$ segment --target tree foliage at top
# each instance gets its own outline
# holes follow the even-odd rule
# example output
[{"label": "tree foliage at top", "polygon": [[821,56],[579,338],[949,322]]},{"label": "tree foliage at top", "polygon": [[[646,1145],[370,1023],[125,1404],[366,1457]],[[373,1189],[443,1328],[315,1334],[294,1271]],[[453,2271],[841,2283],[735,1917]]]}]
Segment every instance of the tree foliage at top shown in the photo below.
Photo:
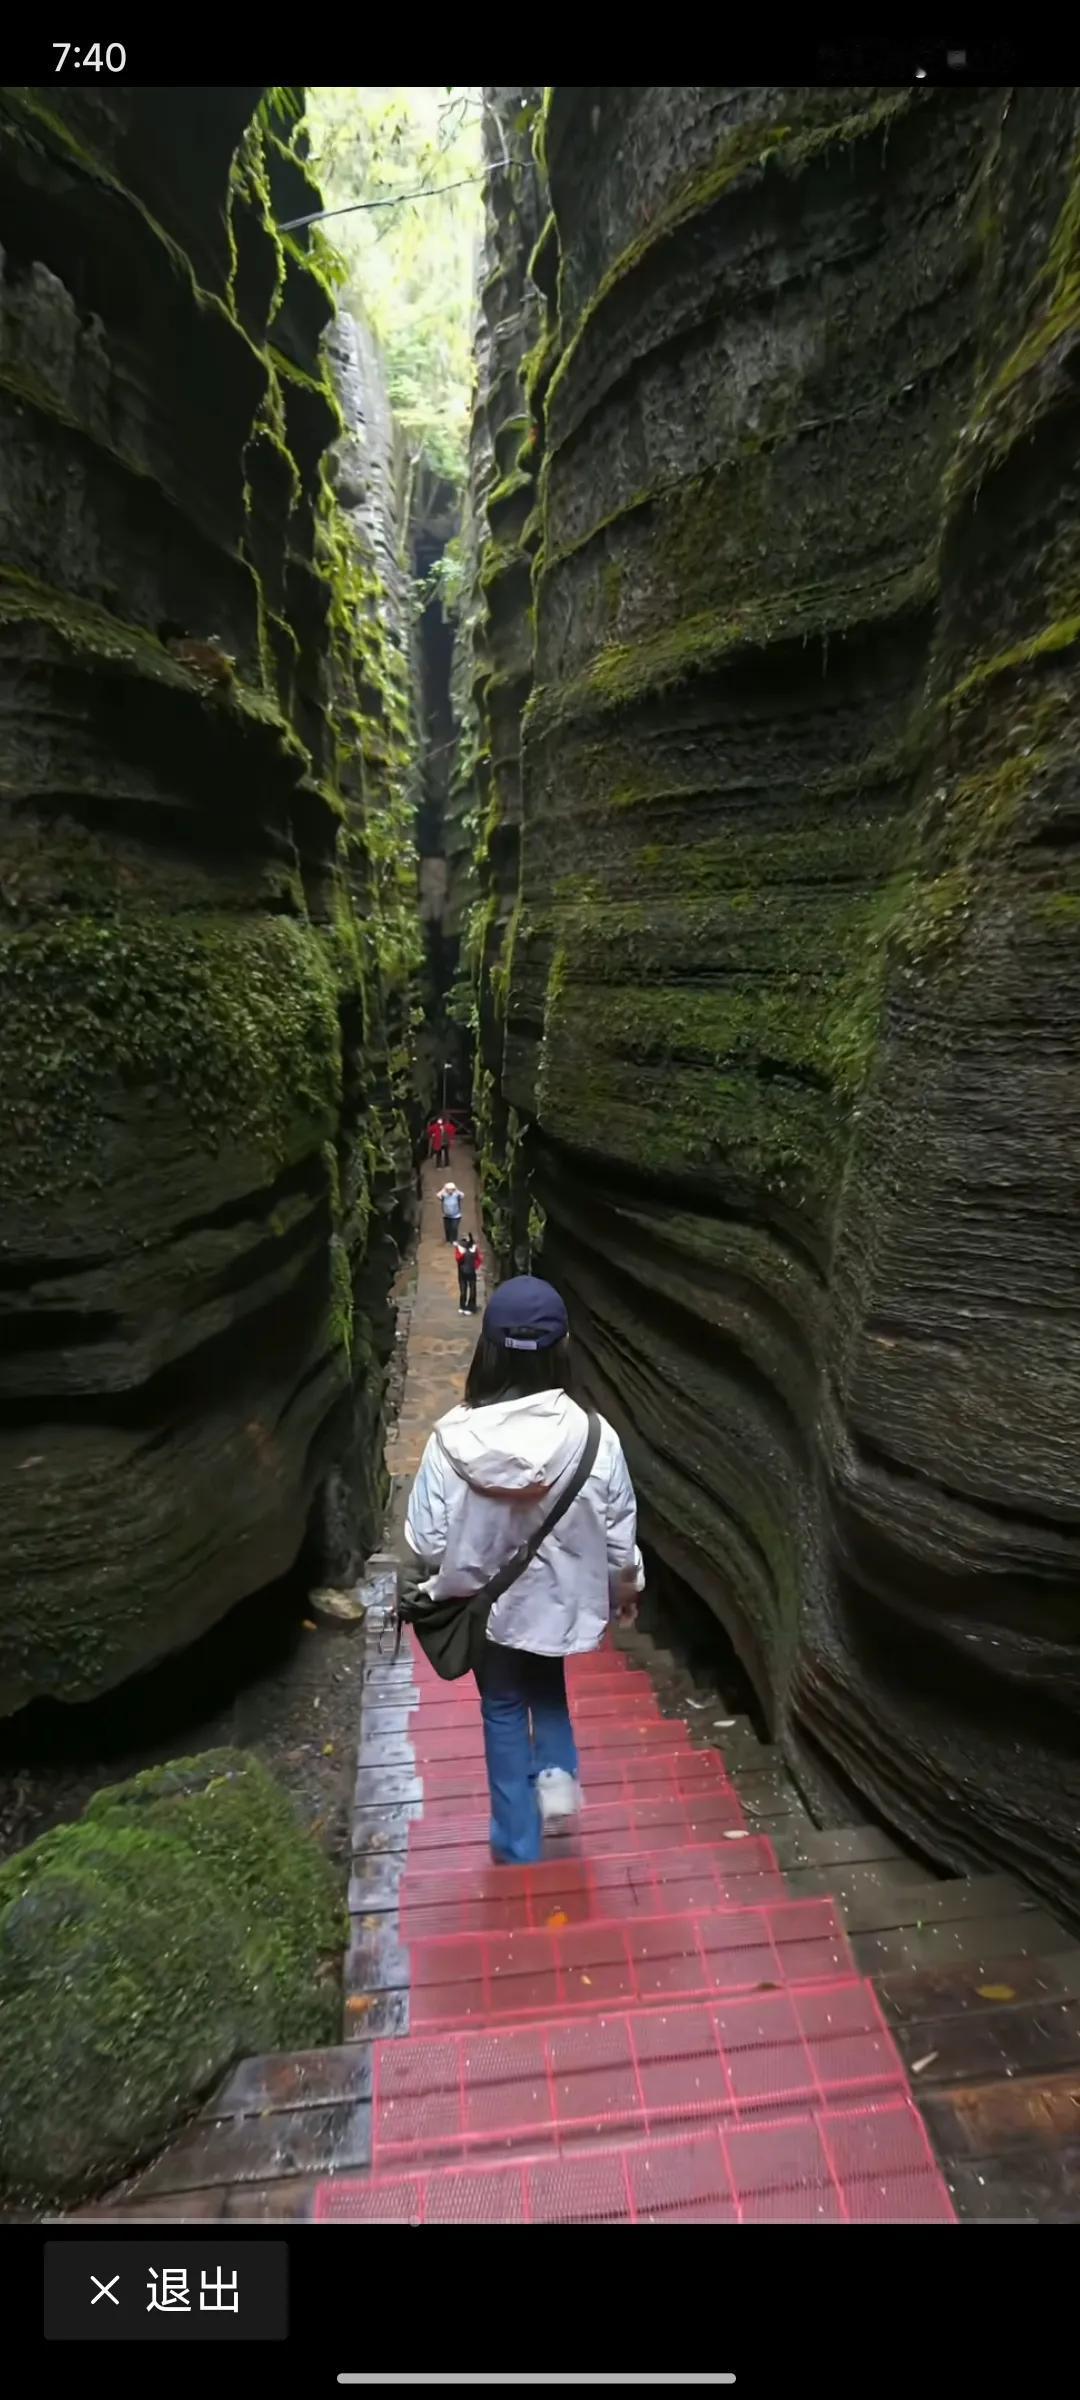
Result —
[{"label": "tree foliage at top", "polygon": [[331,209],[361,202],[391,202],[330,218],[326,231],[344,266],[344,303],[362,310],[380,342],[386,362],[389,393],[398,421],[435,471],[461,486],[465,479],[472,368],[472,331],[476,268],[483,225],[480,87],[322,87],[309,90],[307,119],[314,167]]}]

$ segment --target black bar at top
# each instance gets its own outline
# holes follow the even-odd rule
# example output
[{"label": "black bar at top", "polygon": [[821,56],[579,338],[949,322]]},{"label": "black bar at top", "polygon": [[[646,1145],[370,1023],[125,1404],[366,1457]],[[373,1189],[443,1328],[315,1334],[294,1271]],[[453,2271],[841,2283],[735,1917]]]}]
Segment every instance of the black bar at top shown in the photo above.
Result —
[{"label": "black bar at top", "polygon": [[[60,66],[52,27],[46,40],[24,18],[4,25],[5,68],[12,82],[36,88],[105,92],[118,86],[210,88],[247,85],[253,72],[265,74],[266,84],[349,85],[362,67],[367,78],[384,75],[401,60],[392,43],[365,19],[363,43],[358,42],[347,18],[312,25],[309,33],[257,31],[258,20],[223,21],[208,33],[179,13],[98,38],[90,27],[81,30]],[[1024,44],[987,38],[875,38],[855,35],[812,43],[753,26],[735,27],[725,17],[722,35],[699,23],[692,42],[673,25],[670,61],[656,55],[663,47],[663,26],[651,29],[649,66],[667,68],[666,81],[677,82],[681,73],[700,83],[712,62],[727,81],[773,85],[906,85],[920,79],[935,85],[1062,85],[1077,81],[1075,46],[1062,41]],[[472,35],[464,24],[452,67],[510,83],[516,67],[530,86],[559,67],[539,29],[534,40],[515,40],[516,57],[500,56],[500,38],[481,31],[482,19]],[[575,35],[572,63],[577,69],[588,62],[589,33],[584,24]]]}]

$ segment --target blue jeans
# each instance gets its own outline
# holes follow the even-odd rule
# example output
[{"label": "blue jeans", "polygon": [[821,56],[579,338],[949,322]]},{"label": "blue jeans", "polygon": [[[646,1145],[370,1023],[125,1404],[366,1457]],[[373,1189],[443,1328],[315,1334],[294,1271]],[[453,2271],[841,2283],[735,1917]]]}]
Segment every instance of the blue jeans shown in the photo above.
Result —
[{"label": "blue jeans", "polygon": [[541,1821],[535,1786],[539,1771],[556,1767],[576,1776],[578,1759],[567,1703],[563,1658],[543,1657],[485,1640],[482,1668],[478,1674],[491,1809],[490,1842],[497,1863],[530,1863],[541,1857]]}]

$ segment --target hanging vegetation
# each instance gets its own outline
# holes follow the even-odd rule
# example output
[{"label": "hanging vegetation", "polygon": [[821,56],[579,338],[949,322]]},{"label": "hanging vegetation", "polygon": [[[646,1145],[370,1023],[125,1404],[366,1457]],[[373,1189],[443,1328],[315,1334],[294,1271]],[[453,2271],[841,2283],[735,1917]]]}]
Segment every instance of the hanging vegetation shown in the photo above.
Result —
[{"label": "hanging vegetation", "polygon": [[346,305],[361,309],[374,329],[384,352],[390,400],[399,423],[429,466],[458,486],[464,485],[472,372],[471,343],[475,270],[482,224],[480,91],[471,87],[323,87],[308,95],[308,123],[315,170],[324,188],[328,209],[350,209],[328,224]]}]

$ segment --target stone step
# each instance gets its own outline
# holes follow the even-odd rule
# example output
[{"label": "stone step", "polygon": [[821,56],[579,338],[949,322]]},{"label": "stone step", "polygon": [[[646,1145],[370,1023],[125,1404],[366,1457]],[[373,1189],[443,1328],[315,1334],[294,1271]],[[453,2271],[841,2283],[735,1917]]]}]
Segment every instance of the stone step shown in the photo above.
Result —
[{"label": "stone step", "polygon": [[[903,2066],[881,2021],[868,1983],[852,1980],[827,1986],[652,2008],[610,2009],[603,2015],[550,2012],[543,2026],[490,2027],[479,2042],[474,2031],[410,2036],[379,2049],[374,2094],[373,2157],[377,2168],[525,2151],[533,2155],[569,2139],[631,2140],[647,2131],[656,2139],[697,2121],[741,2127],[760,2110],[774,2117],[817,2107],[874,2103],[865,2129],[888,2101],[908,2106]],[[907,2133],[924,2162],[928,2154],[915,2110]]]},{"label": "stone step", "polygon": [[656,2139],[602,2143],[512,2163],[474,2158],[463,2164],[425,2166],[411,2173],[388,2171],[361,2181],[348,2177],[320,2182],[311,2211],[320,2223],[507,2224],[950,2222],[953,2210],[915,2113],[904,2099],[889,2098],[859,2122],[847,2112],[803,2108],[788,2114],[782,2128],[748,2123],[729,2130],[709,2126]]}]

